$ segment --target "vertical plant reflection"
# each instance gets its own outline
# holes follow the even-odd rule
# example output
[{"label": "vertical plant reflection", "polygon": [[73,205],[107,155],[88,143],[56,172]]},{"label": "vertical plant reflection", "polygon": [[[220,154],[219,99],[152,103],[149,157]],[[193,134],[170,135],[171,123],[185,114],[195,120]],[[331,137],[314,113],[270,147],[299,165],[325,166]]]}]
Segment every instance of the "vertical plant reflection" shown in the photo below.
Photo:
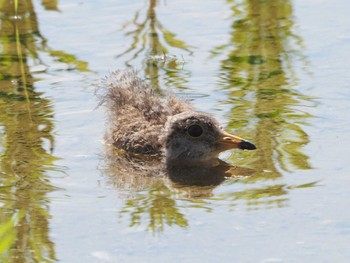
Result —
[{"label": "vertical plant reflection", "polygon": [[[217,48],[214,53],[228,52],[228,57],[221,62],[221,86],[228,90],[230,99],[229,103],[235,104],[230,113],[232,120],[228,125],[244,137],[254,136],[253,140],[258,146],[255,155],[256,159],[252,165],[259,171],[268,170],[246,180],[273,180],[281,177],[281,170],[290,171],[297,169],[310,169],[309,158],[302,150],[303,146],[309,142],[308,135],[304,132],[302,127],[311,116],[307,111],[307,107],[312,103],[312,99],[302,94],[296,90],[297,80],[293,67],[294,61],[306,59],[301,55],[302,41],[294,32],[293,10],[291,1],[270,1],[246,0],[239,4],[235,1],[227,1],[233,12],[233,19],[230,43]],[[281,196],[287,194],[289,189],[284,184],[265,188],[264,193],[274,193],[270,196]],[[236,193],[241,198],[251,200],[255,198],[260,199],[262,194],[252,195],[253,192],[261,193],[257,188],[248,193]],[[244,158],[244,153],[234,153],[235,164],[246,165],[249,160]],[[277,202],[281,198],[275,198]]]},{"label": "vertical plant reflection", "polygon": [[[55,260],[54,246],[48,236],[48,220],[50,216],[47,209],[48,201],[46,194],[54,189],[46,175],[45,170],[55,169],[53,162],[57,159],[47,151],[53,147],[54,139],[52,135],[53,127],[53,111],[49,100],[42,98],[42,94],[35,92],[32,77],[27,63],[31,52],[35,51],[32,36],[38,32],[35,14],[32,3],[28,1],[22,1],[17,9],[12,1],[3,1],[0,9],[3,19],[1,30],[1,40],[2,50],[0,70],[1,77],[0,98],[0,124],[2,128],[3,151],[1,155],[1,183],[0,202],[2,203],[0,221],[4,231],[0,243],[2,248],[1,255],[1,260],[5,262],[51,262]],[[44,149],[46,144],[48,149]]]},{"label": "vertical plant reflection", "polygon": [[[87,64],[77,60],[72,56],[63,52],[49,49],[44,38],[40,34],[36,15],[32,1],[5,1],[0,1],[0,16],[1,20],[0,29],[1,52],[0,61],[0,214],[0,262],[52,262],[56,261],[54,245],[49,236],[49,199],[47,195],[56,188],[49,182],[48,171],[59,171],[54,163],[57,158],[51,154],[54,147],[54,114],[51,101],[45,97],[43,93],[36,91],[34,85],[35,81],[30,71],[30,66],[38,63],[44,65],[39,56],[39,52],[45,52],[62,62],[69,62],[80,70],[87,70]],[[47,1],[42,2],[47,9],[57,10],[57,1]]]},{"label": "vertical plant reflection", "polygon": [[[177,38],[175,34],[164,27],[157,17],[157,0],[148,0],[145,8],[138,10],[135,14],[133,20],[125,24],[122,29],[127,37],[132,37],[133,40],[128,49],[118,55],[117,58],[123,58],[127,66],[131,66],[133,62],[141,59],[141,64],[145,76],[150,82],[154,90],[160,93],[162,92],[160,81],[162,81],[160,74],[161,70],[165,72],[164,80],[164,86],[180,89],[185,88],[190,72],[184,69],[184,57],[173,55],[171,50],[179,50],[184,51],[188,54],[191,54],[191,47],[183,41]],[[179,210],[175,201],[171,196],[169,188],[165,186],[164,182],[146,192],[137,191],[136,196],[128,199],[121,211],[121,215],[129,215],[131,220],[130,227],[139,226],[148,221],[146,228],[149,232],[156,233],[163,231],[166,225],[170,226],[175,225],[182,227],[187,226],[187,220]],[[119,180],[123,181],[124,176],[118,172]],[[138,69],[140,65],[134,67]],[[140,187],[135,185],[136,188]]]},{"label": "vertical plant reflection", "polygon": [[[144,74],[150,81],[153,87],[156,91],[161,92],[159,81],[159,70],[161,69],[165,71],[165,82],[169,88],[169,86],[173,86],[177,88],[184,88],[187,82],[186,78],[188,78],[190,73],[183,68],[185,62],[183,57],[181,56],[172,55],[170,50],[174,48],[184,51],[189,54],[191,54],[191,47],[183,41],[177,38],[175,34],[164,27],[157,17],[156,9],[158,2],[157,0],[149,0],[147,3],[147,9],[142,8],[135,13],[134,19],[123,26],[122,30],[126,30],[131,27],[135,28],[125,33],[125,36],[132,36],[133,40],[129,48],[117,56],[117,58],[124,57],[125,63],[127,66],[131,66],[132,61],[136,60],[138,57],[142,57]],[[127,54],[131,57],[126,58]],[[140,68],[138,66],[134,68]]]},{"label": "vertical plant reflection", "polygon": [[113,148],[110,148],[111,152],[105,152],[104,160],[106,163],[100,166],[100,170],[106,177],[109,184],[118,189],[122,194],[121,198],[125,200],[123,207],[120,210],[120,217],[130,221],[129,227],[134,228],[144,227],[144,230],[156,234],[160,233],[168,226],[174,226],[185,227],[188,225],[187,220],[179,207],[177,202],[172,195],[171,183],[166,181],[165,178],[159,175],[164,172],[163,167],[157,158],[141,159],[126,154]]},{"label": "vertical plant reflection", "polygon": [[121,213],[124,214],[128,214],[130,217],[130,227],[133,227],[141,225],[147,221],[146,229],[154,234],[164,231],[164,226],[171,226],[188,227],[188,222],[184,215],[180,210],[177,203],[171,196],[171,192],[167,187],[163,185],[158,186],[153,188],[147,192],[147,195],[143,194],[137,194],[134,198],[127,200],[125,205]]}]

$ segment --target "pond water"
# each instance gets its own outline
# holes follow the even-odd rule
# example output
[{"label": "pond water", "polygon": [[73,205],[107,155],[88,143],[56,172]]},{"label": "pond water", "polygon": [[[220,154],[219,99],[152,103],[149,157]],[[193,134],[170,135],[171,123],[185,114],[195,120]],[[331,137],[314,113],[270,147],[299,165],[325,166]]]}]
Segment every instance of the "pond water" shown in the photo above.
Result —
[{"label": "pond water", "polygon": [[[1,63],[0,72],[0,262],[348,262],[350,255],[350,205],[349,176],[350,120],[347,114],[350,103],[350,21],[348,13],[350,2],[345,0],[335,2],[303,0],[285,1],[232,0],[222,1],[157,1],[29,0],[0,2]],[[257,151],[228,151],[221,155],[222,160],[240,167],[254,169],[254,173],[250,176],[227,180],[215,186],[200,187],[175,185],[167,178],[139,178],[135,175],[108,171],[104,167],[103,142],[106,114],[103,108],[96,108],[98,101],[94,93],[102,78],[114,70],[132,67],[160,93],[168,90],[190,101],[196,109],[214,115],[227,131],[250,140],[257,146]]]}]

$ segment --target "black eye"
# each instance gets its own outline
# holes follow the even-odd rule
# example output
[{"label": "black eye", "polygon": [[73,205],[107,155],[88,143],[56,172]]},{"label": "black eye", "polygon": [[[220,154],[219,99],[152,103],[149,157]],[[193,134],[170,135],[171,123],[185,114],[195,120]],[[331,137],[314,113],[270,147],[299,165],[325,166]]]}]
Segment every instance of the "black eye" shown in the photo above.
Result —
[{"label": "black eye", "polygon": [[191,125],[188,129],[188,131],[187,129],[189,135],[193,137],[198,137],[202,135],[203,131],[202,127],[198,125]]}]

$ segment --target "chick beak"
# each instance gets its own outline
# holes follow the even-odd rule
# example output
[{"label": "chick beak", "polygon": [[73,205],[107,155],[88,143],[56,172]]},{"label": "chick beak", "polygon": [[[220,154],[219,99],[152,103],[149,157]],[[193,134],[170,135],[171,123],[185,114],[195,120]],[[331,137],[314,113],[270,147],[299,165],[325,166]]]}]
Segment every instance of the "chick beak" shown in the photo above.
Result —
[{"label": "chick beak", "polygon": [[256,146],[252,143],[248,141],[237,136],[232,135],[222,130],[221,137],[218,142],[220,150],[224,151],[227,150],[236,148],[246,150],[255,150],[256,148]]}]

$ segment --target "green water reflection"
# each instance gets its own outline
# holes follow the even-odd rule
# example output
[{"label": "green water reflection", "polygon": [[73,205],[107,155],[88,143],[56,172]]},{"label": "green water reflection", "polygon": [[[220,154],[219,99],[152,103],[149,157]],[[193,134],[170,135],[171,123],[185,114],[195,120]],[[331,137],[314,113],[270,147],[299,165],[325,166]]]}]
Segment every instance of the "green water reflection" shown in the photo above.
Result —
[{"label": "green water reflection", "polygon": [[[245,158],[245,153],[235,152],[230,159],[239,165],[250,165],[258,171],[269,171],[267,172],[257,172],[254,176],[247,179],[248,183],[259,180],[275,180],[282,176],[281,171],[293,172],[302,169],[310,169],[309,158],[301,149],[309,142],[308,135],[303,131],[303,127],[312,116],[308,113],[308,105],[313,106],[312,98],[305,96],[297,90],[298,81],[294,69],[295,61],[301,60],[306,65],[306,59],[302,54],[303,47],[301,38],[295,33],[292,1],[266,1],[250,0],[238,4],[234,1],[227,1],[232,11],[231,39],[229,43],[214,49],[214,54],[224,52],[228,53],[228,57],[221,61],[220,85],[230,93],[228,103],[233,105],[230,113],[231,119],[228,126],[246,138],[251,138],[257,145],[257,151],[253,154],[255,158]],[[286,201],[289,190],[299,186],[277,185],[271,185],[261,189],[253,189],[244,193],[233,193],[234,198],[246,199],[249,204],[259,204],[268,196],[268,203],[275,202],[279,206]],[[316,185],[314,182],[306,185],[310,187]]]},{"label": "green water reflection", "polygon": [[15,12],[14,1],[2,1],[1,6],[2,25],[1,30],[1,45],[2,49],[0,71],[1,80],[0,85],[0,120],[2,144],[0,171],[1,171],[0,208],[1,214],[0,219],[2,232],[0,234],[0,252],[1,262],[51,262],[56,260],[54,249],[54,245],[51,241],[48,234],[48,220],[50,216],[48,209],[49,201],[46,194],[54,190],[46,175],[45,170],[56,169],[53,164],[56,159],[50,152],[54,145],[54,140],[52,133],[54,127],[52,105],[48,99],[43,98],[42,94],[35,91],[33,78],[30,73],[28,62],[30,58],[35,59],[37,55],[34,36],[39,34],[36,21],[36,17],[31,1],[22,1]]},{"label": "green water reflection", "polygon": [[124,207],[121,211],[121,215],[126,214],[130,217],[130,227],[140,226],[144,222],[148,222],[145,229],[153,233],[163,232],[165,226],[173,226],[186,227],[188,226],[188,222],[184,215],[181,211],[178,203],[175,198],[171,198],[171,190],[164,185],[160,184],[158,187],[154,187],[143,194],[138,194],[133,198],[127,200]]},{"label": "green water reflection", "polygon": [[266,167],[266,162],[271,170],[275,170],[274,165],[273,150],[277,153],[276,160],[284,170],[295,169],[309,169],[308,157],[300,151],[302,146],[308,143],[308,136],[302,129],[302,125],[307,123],[307,119],[311,117],[304,105],[310,105],[311,98],[301,94],[296,90],[297,80],[293,68],[293,61],[304,58],[300,53],[302,49],[302,41],[293,31],[294,24],[292,10],[292,5],[290,1],[256,1],[250,0],[239,6],[233,1],[229,1],[233,14],[234,19],[231,32],[231,40],[229,44],[217,48],[216,52],[224,50],[228,51],[229,57],[221,62],[221,81],[220,86],[224,86],[230,93],[230,103],[234,104],[231,114],[235,121],[230,123],[230,128],[251,134],[255,134],[255,140],[259,146],[258,154],[261,159],[258,163]]},{"label": "green water reflection", "polygon": [[136,65],[135,70],[139,68],[141,63],[144,73],[145,77],[149,79],[153,87],[156,91],[161,92],[160,77],[160,70],[165,72],[165,85],[178,88],[186,88],[187,79],[191,75],[189,71],[183,67],[185,61],[182,55],[175,55],[171,52],[178,50],[187,54],[191,54],[192,46],[185,43],[185,41],[176,38],[176,34],[170,31],[164,27],[157,17],[156,8],[159,3],[157,0],[149,0],[146,6],[136,11],[133,19],[123,25],[122,31],[126,31],[124,36],[132,37],[130,48],[119,54],[116,58],[122,58],[127,66],[132,66],[133,61],[137,61],[140,56],[143,62]]},{"label": "green water reflection", "polygon": [[[35,80],[31,72],[31,67],[39,65],[46,71],[47,67],[40,57],[42,51],[58,61],[68,63],[80,70],[87,70],[87,64],[66,53],[50,49],[45,38],[41,35],[38,26],[37,18],[32,1],[7,1],[0,1],[0,43],[2,52],[0,58],[0,216],[0,262],[53,262],[57,260],[55,255],[54,244],[50,239],[49,232],[49,219],[50,219],[48,194],[56,189],[50,182],[47,171],[59,171],[54,163],[57,159],[52,153],[54,146],[54,114],[51,101],[42,93],[35,90]],[[57,1],[43,1],[43,6],[50,10],[57,10]]]},{"label": "green water reflection", "polygon": [[[292,173],[302,169],[311,169],[309,158],[303,151],[303,147],[310,141],[303,128],[312,116],[308,112],[308,108],[313,106],[313,100],[297,90],[298,81],[294,69],[296,60],[304,65],[308,64],[302,53],[303,49],[302,39],[296,34],[291,1],[269,1],[249,0],[245,1],[226,1],[232,11],[230,37],[229,43],[215,48],[212,52],[213,59],[219,54],[227,54],[226,58],[222,60],[218,78],[219,89],[225,89],[228,93],[227,104],[231,105],[229,129],[245,138],[249,138],[259,147],[255,153],[235,151],[229,158],[230,162],[243,167],[253,167],[256,171],[254,175],[240,180],[242,190],[228,192],[213,196],[214,185],[200,188],[172,185],[158,179],[156,183],[136,182],[124,184],[114,182],[121,189],[126,188],[135,194],[129,197],[121,211],[123,215],[129,214],[131,222],[130,226],[145,225],[145,229],[157,232],[164,230],[164,225],[185,227],[189,224],[176,203],[178,196],[175,192],[186,198],[187,206],[207,209],[205,199],[228,200],[233,207],[243,200],[249,209],[280,207],[288,205],[288,194],[292,189],[314,187],[318,182],[310,182],[298,185],[288,185],[278,181],[284,172]],[[142,24],[136,22],[140,14],[138,11],[133,22],[137,29],[128,33],[134,35],[134,42],[129,50],[117,56],[121,58],[129,52],[134,52],[132,58],[127,60],[127,64],[142,53],[147,58],[147,51],[154,56],[165,50],[159,39],[166,39],[167,31],[155,29],[159,23],[156,18],[156,1],[149,1],[148,16]],[[159,63],[146,64],[146,76],[149,76],[150,69],[156,73],[151,76],[153,85],[159,90],[158,70],[167,70],[167,65]],[[167,42],[171,47],[188,48],[181,42]],[[173,77],[167,76],[168,83],[178,82],[178,75]],[[264,186],[257,187],[252,183],[264,180]],[[229,180],[225,184],[234,184],[238,180]]]}]

